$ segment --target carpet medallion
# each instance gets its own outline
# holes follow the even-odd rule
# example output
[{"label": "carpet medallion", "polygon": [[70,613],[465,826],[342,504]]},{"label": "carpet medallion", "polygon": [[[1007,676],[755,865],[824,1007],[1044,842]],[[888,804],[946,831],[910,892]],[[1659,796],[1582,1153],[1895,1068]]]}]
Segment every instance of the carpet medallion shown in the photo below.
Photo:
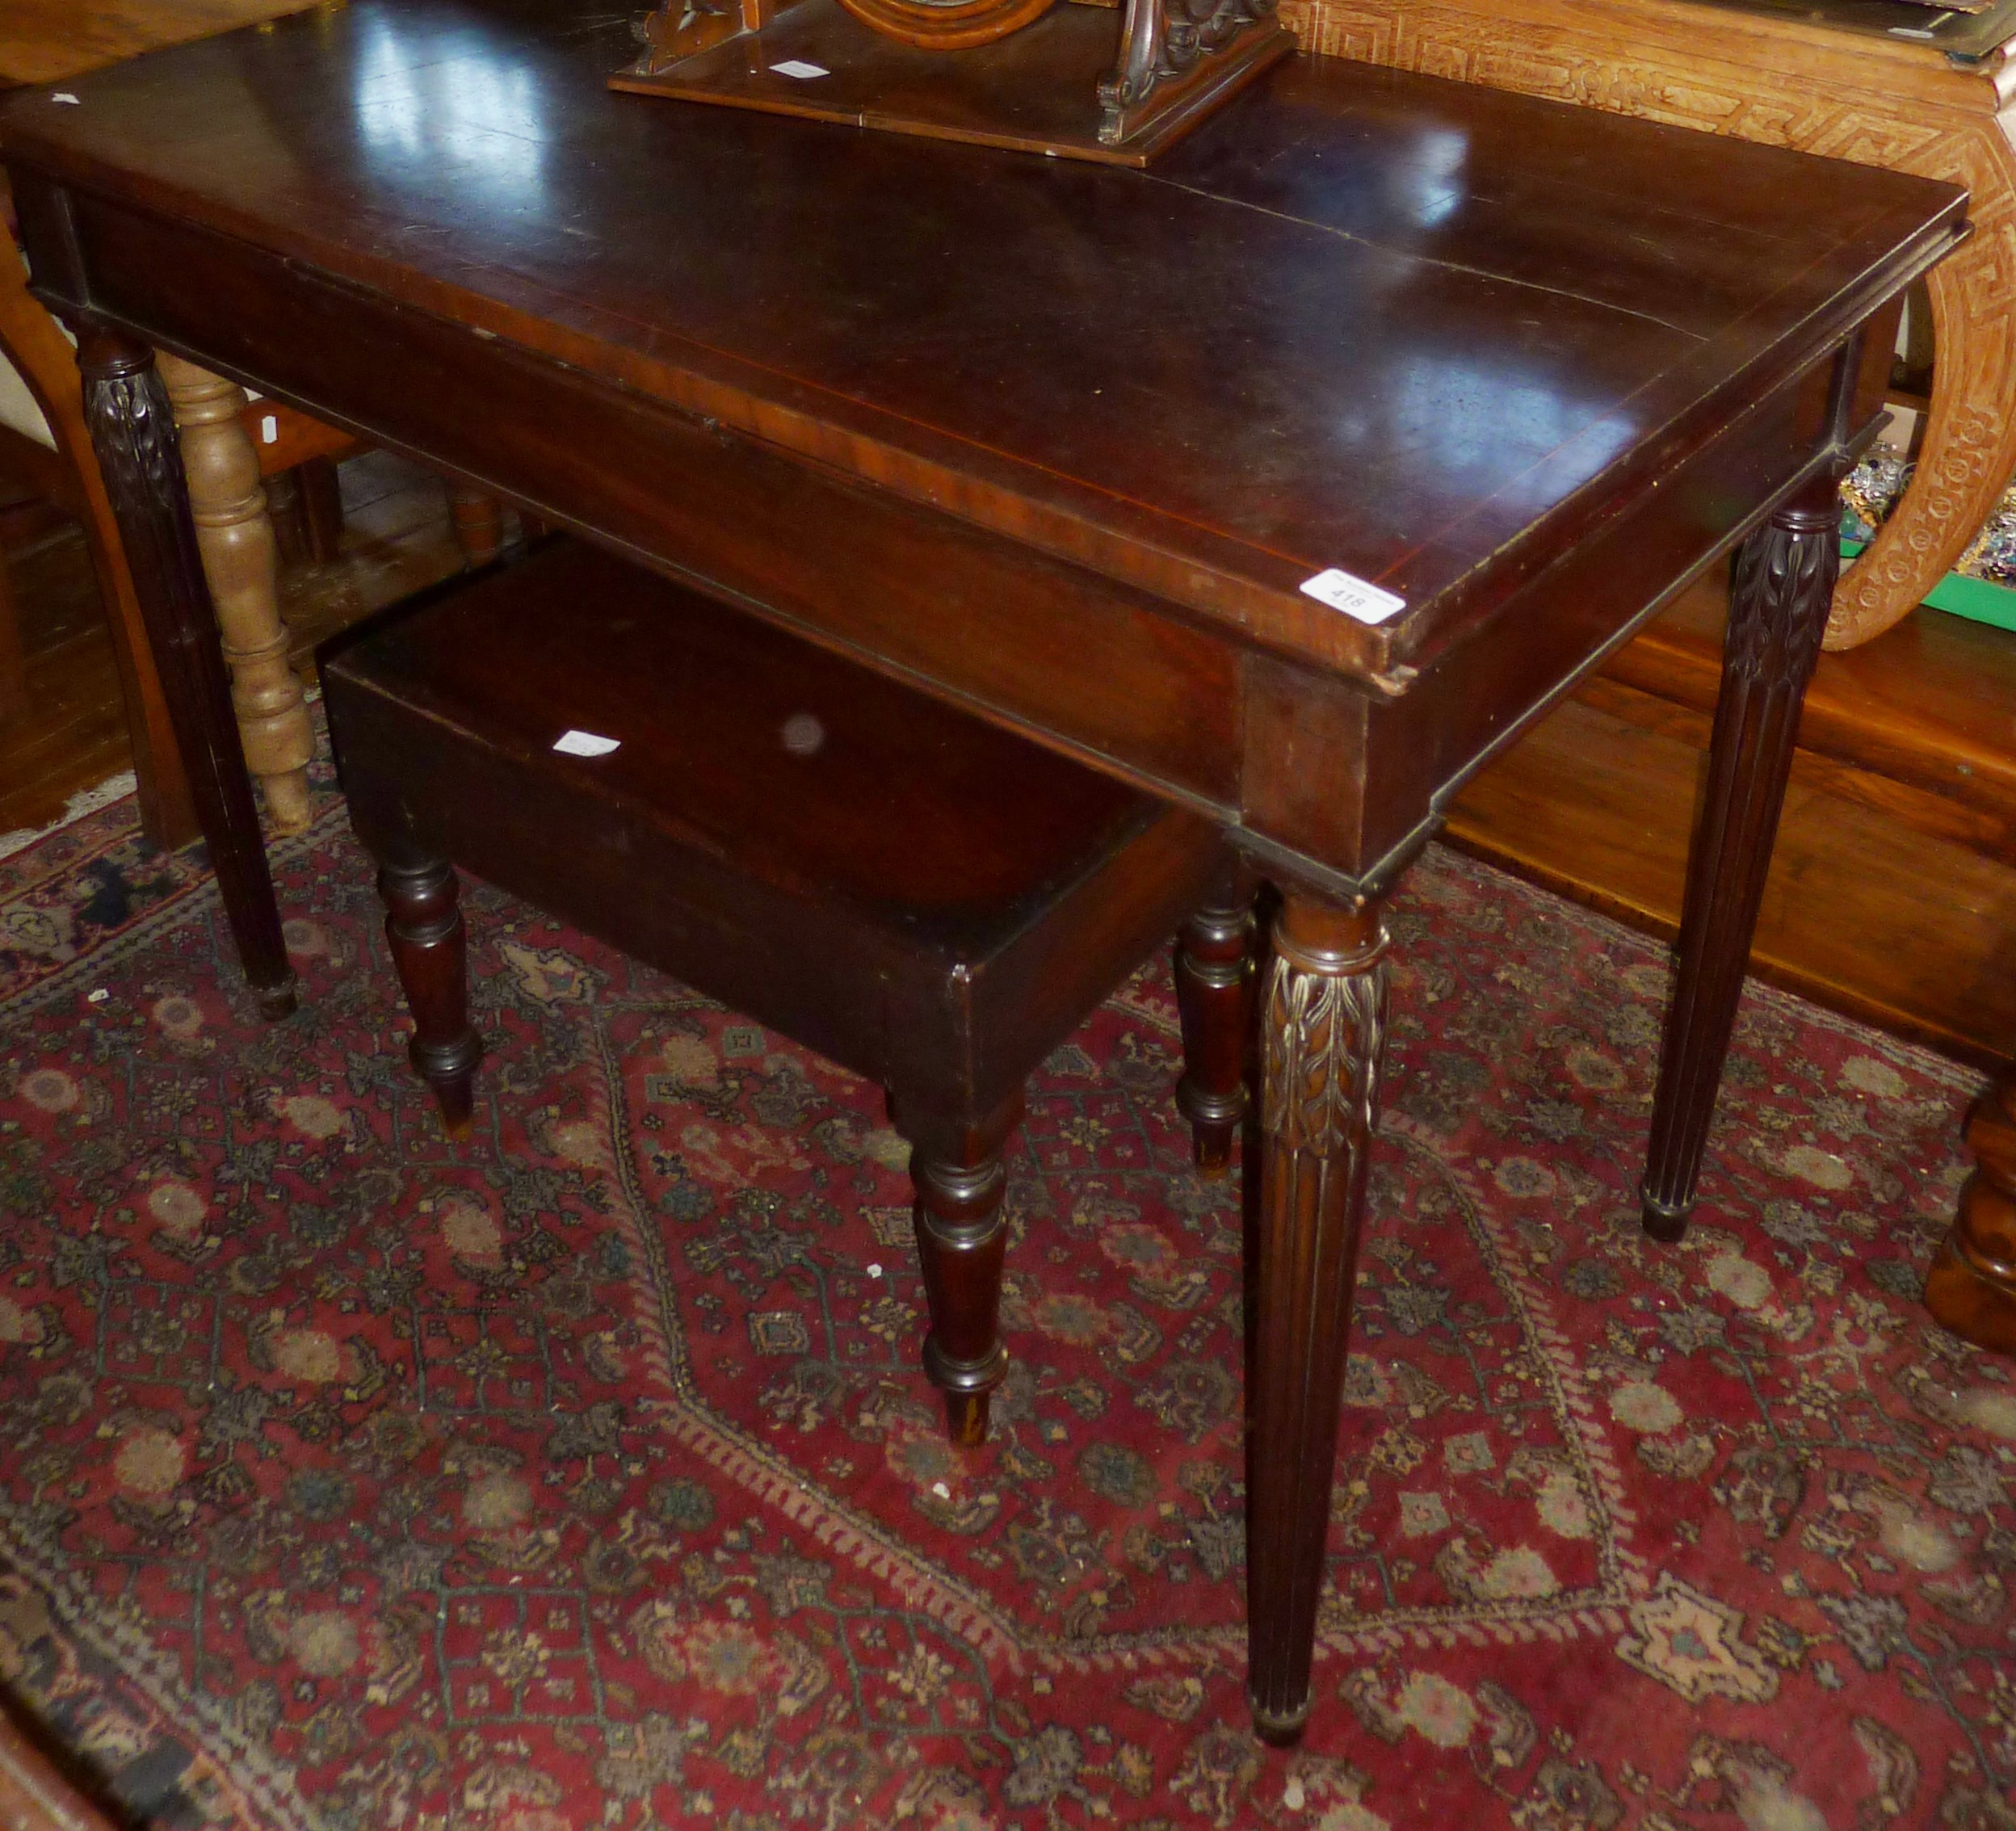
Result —
[{"label": "carpet medallion", "polygon": [[0,1672],[146,1823],[276,1831],[567,1831],[891,1825],[934,1831],[1121,1824],[1384,1831],[1448,1825],[1676,1831],[2010,1831],[2016,1770],[2016,1380],[1925,1319],[1916,1291],[1964,1173],[1956,1130],[1975,1082],[1949,1064],[1754,987],[1747,999],[1697,1224],[1677,1249],[1644,1241],[1632,1205],[1667,968],[1646,942],[1448,854],[1430,854],[1397,906],[1392,1060],[1345,1414],[1310,1739],[1292,1755],[1262,1749],[1244,1727],[1239,1209],[1235,1189],[1197,1180],[1170,1098],[1178,1040],[1166,964],[1145,968],[1045,1065],[1010,1159],[1010,1376],[983,1451],[954,1451],[916,1363],[922,1321],[901,1144],[872,1087],[494,891],[471,887],[474,996],[489,1044],[474,1137],[451,1145],[410,1072],[368,869],[334,808],[275,856],[304,1007],[268,1027],[234,988],[212,888],[196,857],[144,858],[126,804],[0,861]]}]

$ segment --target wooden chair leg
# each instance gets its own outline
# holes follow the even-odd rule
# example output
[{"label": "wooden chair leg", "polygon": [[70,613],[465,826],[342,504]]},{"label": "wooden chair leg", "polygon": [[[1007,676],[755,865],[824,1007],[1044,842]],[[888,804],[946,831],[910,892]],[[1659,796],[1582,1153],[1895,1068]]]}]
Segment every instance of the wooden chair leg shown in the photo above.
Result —
[{"label": "wooden chair leg", "polygon": [[269,820],[281,832],[300,831],[310,822],[306,766],[313,755],[313,734],[301,684],[288,662],[288,636],[279,613],[275,541],[260,481],[258,454],[239,419],[245,395],[237,385],[164,353],[158,363],[180,429],[191,509],[231,679],[231,692],[247,767],[262,787]]},{"label": "wooden chair leg", "polygon": [[1191,1125],[1196,1165],[1207,1178],[1224,1176],[1229,1169],[1233,1142],[1247,1110],[1246,1068],[1256,953],[1253,885],[1241,875],[1190,918],[1178,936],[1175,973],[1186,1066],[1175,1092],[1178,1107]]},{"label": "wooden chair leg", "polygon": [[472,1127],[475,1073],[483,1051],[481,1039],[468,1019],[465,926],[459,908],[459,883],[452,865],[439,858],[384,863],[377,884],[388,911],[385,930],[394,964],[416,1028],[408,1051],[414,1066],[433,1089],[450,1137],[464,1138]]},{"label": "wooden chair leg", "polygon": [[999,1304],[1007,1230],[1003,1204],[1007,1182],[1001,1150],[1023,1114],[1020,1095],[980,1123],[923,1119],[909,1102],[892,1092],[890,1103],[893,1123],[911,1142],[915,1231],[931,1322],[922,1357],[927,1375],[944,1396],[949,1435],[955,1444],[975,1447],[987,1438],[992,1392],[1005,1379],[1009,1359],[999,1336]]},{"label": "wooden chair leg", "polygon": [[467,563],[472,569],[488,565],[497,558],[502,543],[502,506],[497,498],[479,489],[457,483],[450,483],[448,491],[455,533]]},{"label": "wooden chair leg", "polygon": [[344,514],[337,461],[328,456],[318,456],[304,460],[296,470],[309,559],[319,565],[332,564],[341,556]]},{"label": "wooden chair leg", "polygon": [[1318,1604],[1323,1581],[1343,1376],[1386,1026],[1386,938],[1378,905],[1350,910],[1291,891],[1278,916],[1262,1030],[1262,1161],[1253,1307],[1249,1317],[1247,1457],[1249,1692],[1256,1731],[1266,1740],[1288,1743],[1300,1736],[1310,1709],[1310,1673]]},{"label": "wooden chair leg", "polygon": [[1648,1235],[1665,1241],[1681,1238],[1695,1200],[1699,1172],[1772,854],[1806,687],[1816,663],[1838,572],[1838,502],[1832,475],[1810,481],[1742,544],[1732,570],[1723,675],[1712,730],[1704,808],[1689,861],[1672,1006],[1667,1017],[1642,1195],[1642,1224]]}]

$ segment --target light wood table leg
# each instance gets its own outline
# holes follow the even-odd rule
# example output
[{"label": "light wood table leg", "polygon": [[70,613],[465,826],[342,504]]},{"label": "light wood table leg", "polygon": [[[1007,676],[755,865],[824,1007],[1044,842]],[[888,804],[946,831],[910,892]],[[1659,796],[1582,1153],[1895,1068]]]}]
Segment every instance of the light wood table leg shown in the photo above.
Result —
[{"label": "light wood table leg", "polygon": [[180,431],[189,501],[231,680],[231,696],[247,767],[263,790],[267,815],[275,829],[284,833],[304,829],[310,818],[306,768],[313,754],[313,733],[300,682],[288,663],[288,637],[279,611],[276,543],[254,448],[239,420],[246,397],[237,385],[164,352],[158,361]]},{"label": "light wood table leg", "polygon": [[187,498],[170,403],[149,350],[124,336],[86,326],[79,351],[86,420],[161,682],[168,715],[246,977],[267,1015],[277,1017],[294,1008],[296,994],[244,759]]},{"label": "light wood table leg", "polygon": [[1250,1700],[1258,1733],[1276,1743],[1295,1741],[1309,1715],[1313,1644],[1325,1567],[1342,1389],[1386,1028],[1387,940],[1378,904],[1348,909],[1290,888],[1277,918],[1262,1018],[1258,1255],[1248,1331],[1247,1512]]}]

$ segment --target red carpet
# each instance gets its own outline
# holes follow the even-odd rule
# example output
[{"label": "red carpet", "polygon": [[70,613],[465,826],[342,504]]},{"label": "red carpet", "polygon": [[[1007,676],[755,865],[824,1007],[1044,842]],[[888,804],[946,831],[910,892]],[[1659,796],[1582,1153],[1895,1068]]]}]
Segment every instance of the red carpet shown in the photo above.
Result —
[{"label": "red carpet", "polygon": [[1951,1065],[1766,992],[1748,1000],[1699,1217],[1684,1249],[1648,1245],[1632,1212],[1665,966],[1646,943],[1448,855],[1431,855],[1398,910],[1392,1070],[1346,1409],[1312,1732],[1292,1756],[1252,1741],[1243,1711],[1237,1212],[1232,1192],[1194,1179],[1170,1095],[1178,1045],[1164,967],[1146,972],[1047,1066],[1013,1159],[1010,1384],[984,1453],[951,1451],[915,1361],[921,1324],[899,1151],[873,1090],[494,892],[470,897],[486,1062],[476,1140],[449,1147],[412,1076],[366,869],[334,814],[277,855],[305,1008],[263,1028],[233,985],[211,888],[191,863],[140,858],[123,805],[0,864],[6,1023],[0,1093],[0,1672],[145,1823],[328,1831],[1193,1826],[1995,1831],[2016,1774],[2016,1382],[1923,1318],[1915,1293],[1963,1173],[1956,1132],[1972,1081]]}]

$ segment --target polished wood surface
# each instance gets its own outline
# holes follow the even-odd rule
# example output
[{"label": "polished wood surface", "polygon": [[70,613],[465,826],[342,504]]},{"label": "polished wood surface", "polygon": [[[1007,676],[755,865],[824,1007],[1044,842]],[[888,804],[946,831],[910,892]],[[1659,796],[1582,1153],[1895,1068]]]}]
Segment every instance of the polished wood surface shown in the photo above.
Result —
[{"label": "polished wood surface", "polygon": [[[1939,185],[1330,60],[1285,64],[1142,173],[608,94],[603,83],[624,22],[519,0],[405,0],[194,47],[85,82],[74,110],[0,103],[0,133],[42,293],[81,323],[112,326],[380,439],[1210,819],[1283,893],[1283,934],[1307,933],[1310,997],[1362,968],[1322,937],[1359,918],[1405,867],[1462,780],[1783,500],[1841,472],[1880,401],[1897,300],[1963,232],[1959,194]],[[1259,1283],[1292,1306],[1254,1387],[1297,1393],[1266,1440],[1293,1459],[1292,1529],[1254,1552],[1254,1699],[1260,1721],[1286,1735],[1304,1704],[1334,1394],[1363,1188],[1355,1110],[1283,1128],[1259,1156]],[[270,891],[246,870],[229,885],[249,979],[271,999],[289,995]],[[153,624],[187,651],[191,705],[222,702],[221,670],[175,575],[150,573]],[[100,430],[141,527],[172,521],[179,480],[133,472],[131,426],[109,415]],[[1333,567],[1375,581],[1405,601],[1388,621],[1361,624],[1299,589]],[[246,798],[208,804],[212,851],[248,867],[259,842]],[[1266,1048],[1292,1050],[1293,998],[1268,1003]],[[1377,1051],[1360,1025],[1347,1058],[1369,1090]]]},{"label": "polished wood surface", "polygon": [[[331,730],[354,826],[380,863],[388,939],[416,1025],[410,1057],[435,1091],[452,1135],[468,1128],[481,1046],[467,1002],[466,943],[453,866],[464,865],[885,1086],[893,1125],[912,1143],[917,1232],[933,1325],[923,1358],[960,1443],[984,1437],[989,1396],[1007,1371],[998,1319],[1006,1229],[1002,1149],[1021,1115],[1025,1079],[1207,895],[1228,888],[1223,844],[1210,824],[592,548],[567,541],[334,647],[322,671]],[[1239,1062],[1242,1013],[1238,1003],[1186,1013],[1213,1061]],[[619,747],[592,758],[555,754],[568,730],[613,739]]]},{"label": "polished wood surface", "polygon": [[1976,236],[1928,279],[1938,352],[1922,461],[1908,497],[1838,589],[1827,646],[1842,650],[1871,639],[1912,613],[1976,535],[2016,466],[2016,156],[2004,107],[2014,76],[2008,46],[1971,64],[1952,62],[1934,44],[1833,28],[1823,16],[1746,11],[1689,0],[1286,0],[1282,12],[1309,48],[1615,113],[1949,180],[1968,187]]},{"label": "polished wood surface", "polygon": [[142,52],[280,17],[315,4],[326,10],[342,0],[9,0],[0,15],[0,86],[56,83]]}]

